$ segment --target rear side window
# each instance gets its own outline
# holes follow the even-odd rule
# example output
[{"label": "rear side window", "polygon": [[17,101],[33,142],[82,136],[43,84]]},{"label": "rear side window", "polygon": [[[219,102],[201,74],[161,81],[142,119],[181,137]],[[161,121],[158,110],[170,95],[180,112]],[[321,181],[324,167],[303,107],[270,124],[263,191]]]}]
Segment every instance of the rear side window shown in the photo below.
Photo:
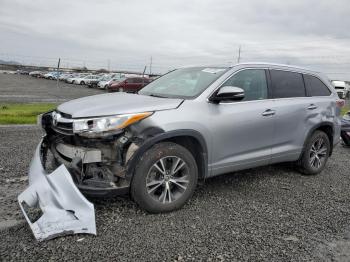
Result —
[{"label": "rear side window", "polygon": [[298,73],[278,70],[270,70],[272,84],[273,96],[275,98],[280,98],[301,97],[305,97],[306,94],[302,74]]},{"label": "rear side window", "polygon": [[320,80],[317,78],[313,76],[308,75],[304,75],[305,84],[308,96],[329,96],[331,93],[327,86]]}]

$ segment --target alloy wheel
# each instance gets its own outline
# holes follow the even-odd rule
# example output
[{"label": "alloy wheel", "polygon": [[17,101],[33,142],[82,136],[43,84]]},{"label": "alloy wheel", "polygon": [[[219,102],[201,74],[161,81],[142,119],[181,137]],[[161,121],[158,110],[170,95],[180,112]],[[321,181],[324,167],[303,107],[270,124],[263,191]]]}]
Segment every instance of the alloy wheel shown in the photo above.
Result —
[{"label": "alloy wheel", "polygon": [[177,200],[183,195],[186,190],[189,183],[189,168],[186,162],[182,159],[178,157],[174,156],[168,156],[160,159],[154,164],[153,164],[148,173],[146,179],[146,185],[147,193],[155,200],[163,204],[170,203]]},{"label": "alloy wheel", "polygon": [[311,147],[310,152],[310,164],[313,168],[318,169],[323,165],[326,159],[328,151],[328,149],[325,142],[323,138],[320,138],[316,140]]}]

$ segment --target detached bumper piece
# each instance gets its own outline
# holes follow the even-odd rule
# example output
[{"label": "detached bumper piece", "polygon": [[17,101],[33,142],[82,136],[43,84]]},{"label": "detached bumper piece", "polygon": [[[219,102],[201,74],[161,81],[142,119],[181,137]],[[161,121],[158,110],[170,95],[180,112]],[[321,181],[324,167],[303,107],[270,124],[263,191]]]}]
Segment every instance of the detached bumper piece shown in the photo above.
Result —
[{"label": "detached bumper piece", "polygon": [[[96,231],[94,205],[87,200],[80,192],[74,183],[69,172],[63,164],[50,174],[46,174],[41,159],[42,147],[41,142],[37,148],[33,159],[31,163],[29,174],[29,182],[30,186],[22,193],[18,197],[20,207],[36,239],[40,241],[51,239],[60,236],[79,233],[86,233],[96,235]],[[25,210],[25,206],[32,208],[39,208],[42,215],[36,221],[32,221]]]}]

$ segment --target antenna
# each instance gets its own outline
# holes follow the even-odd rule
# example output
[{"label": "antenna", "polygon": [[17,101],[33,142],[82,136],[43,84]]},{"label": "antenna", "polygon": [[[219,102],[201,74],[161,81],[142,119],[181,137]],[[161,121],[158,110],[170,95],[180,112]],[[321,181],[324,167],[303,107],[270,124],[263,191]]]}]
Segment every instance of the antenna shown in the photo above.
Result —
[{"label": "antenna", "polygon": [[240,44],[238,51],[238,56],[237,63],[240,63],[241,57],[241,46]]},{"label": "antenna", "polygon": [[152,55],[150,58],[150,66],[149,73],[151,76],[152,72]]}]

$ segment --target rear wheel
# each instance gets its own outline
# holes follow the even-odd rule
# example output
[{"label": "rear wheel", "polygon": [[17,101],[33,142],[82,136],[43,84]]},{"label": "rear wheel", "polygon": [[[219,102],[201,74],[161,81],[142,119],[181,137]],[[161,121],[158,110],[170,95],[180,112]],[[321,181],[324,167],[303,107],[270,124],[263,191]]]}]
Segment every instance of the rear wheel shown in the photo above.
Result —
[{"label": "rear wheel", "polygon": [[143,209],[149,212],[154,213],[169,212],[181,208],[192,195],[196,187],[198,175],[197,165],[193,156],[187,149],[175,143],[166,142],[155,145],[142,156],[136,169],[131,185],[131,194],[137,204]]},{"label": "rear wheel", "polygon": [[327,134],[321,131],[315,131],[308,141],[305,148],[301,158],[299,161],[300,169],[301,172],[306,175],[314,175],[320,173],[324,168],[328,159],[330,151],[330,142]]},{"label": "rear wheel", "polygon": [[83,81],[79,84],[84,85],[85,85],[85,82]]}]

